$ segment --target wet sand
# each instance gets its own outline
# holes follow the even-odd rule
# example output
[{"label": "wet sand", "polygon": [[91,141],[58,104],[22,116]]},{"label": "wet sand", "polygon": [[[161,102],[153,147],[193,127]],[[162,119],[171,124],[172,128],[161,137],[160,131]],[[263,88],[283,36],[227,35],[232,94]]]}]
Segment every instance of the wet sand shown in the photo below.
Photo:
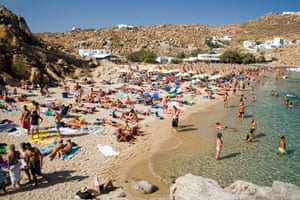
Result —
[{"label": "wet sand", "polygon": [[[176,160],[176,155],[187,156],[190,154],[197,154],[200,160],[202,156],[206,156],[208,155],[214,157],[215,153],[215,137],[217,130],[211,127],[217,121],[221,121],[226,115],[226,109],[223,108],[223,101],[220,99],[205,102],[195,105],[180,116],[179,127],[178,131],[176,133],[170,126],[170,120],[164,121],[161,127],[165,127],[161,131],[166,137],[158,143],[151,146],[151,152],[145,155],[142,155],[127,163],[123,170],[122,169],[124,175],[121,179],[125,182],[129,182],[126,186],[125,190],[129,198],[133,197],[141,199],[148,199],[155,198],[168,199],[171,184],[179,177],[174,173],[170,172],[169,168],[172,162],[181,162],[180,160]],[[132,177],[147,180],[157,186],[158,186],[159,190],[152,194],[145,195],[132,189],[133,185],[129,183],[134,178]],[[194,113],[203,113],[202,117],[195,118]],[[195,127],[196,122],[198,127],[201,126],[201,130]],[[183,166],[189,164],[183,162]]]}]

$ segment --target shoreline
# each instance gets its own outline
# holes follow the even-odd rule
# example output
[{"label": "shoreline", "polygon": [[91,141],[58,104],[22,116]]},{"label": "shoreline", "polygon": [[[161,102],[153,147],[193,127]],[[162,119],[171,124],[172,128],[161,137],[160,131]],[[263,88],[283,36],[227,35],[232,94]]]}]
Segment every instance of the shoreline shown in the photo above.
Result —
[{"label": "shoreline", "polygon": [[[150,145],[151,150],[147,154],[139,155],[133,160],[127,162],[124,168],[120,174],[123,174],[122,181],[129,181],[134,177],[149,181],[155,185],[158,186],[159,190],[152,194],[147,194],[145,195],[135,191],[130,183],[126,185],[125,190],[128,195],[132,198],[147,199],[155,198],[167,199],[169,195],[171,185],[164,183],[156,176],[154,171],[151,166],[152,164],[152,159],[156,154],[164,152],[175,151],[184,141],[181,140],[179,136],[180,132],[176,132],[172,130],[171,125],[171,119],[167,117],[167,121],[162,121],[162,127],[164,127],[163,131],[165,131],[165,136],[163,140],[153,139],[157,141]],[[217,105],[218,109],[219,110],[223,109],[222,96],[210,101],[211,102],[203,101],[199,102],[186,109],[180,116],[180,120],[179,125],[184,126],[189,118],[195,112],[200,112],[204,110],[210,110],[213,106]],[[203,124],[203,126],[206,126],[211,129],[211,126],[208,124]],[[224,116],[220,117],[223,118]],[[213,112],[216,113],[216,111]]]},{"label": "shoreline", "polygon": [[[113,191],[108,194],[101,195],[101,199],[117,198],[120,199],[132,199],[132,195],[144,196],[139,193],[132,193],[132,177],[140,178],[138,173],[131,177],[127,174],[137,165],[142,165],[143,160],[148,159],[160,150],[165,143],[171,146],[168,150],[172,150],[176,145],[180,146],[178,142],[179,140],[174,132],[170,130],[171,124],[170,114],[163,114],[164,120],[157,119],[154,114],[149,116],[143,116],[141,121],[142,131],[141,136],[137,136],[137,140],[133,143],[123,142],[117,142],[114,133],[115,129],[106,124],[104,127],[108,132],[103,135],[96,135],[91,133],[83,134],[82,133],[63,137],[64,140],[71,139],[83,148],[80,152],[70,160],[66,161],[56,159],[52,161],[45,159],[45,166],[42,171],[50,176],[50,181],[46,183],[42,182],[34,189],[29,186],[25,186],[16,192],[9,194],[9,198],[19,198],[28,199],[37,198],[52,199],[52,195],[45,197],[45,193],[52,192],[61,195],[61,198],[68,199],[72,199],[77,191],[84,185],[92,186],[92,181],[94,176],[100,176],[101,180],[105,178],[110,177],[114,180],[114,184],[120,188],[115,191]],[[223,97],[219,95],[215,95],[216,99],[212,100],[201,99],[201,95],[206,95],[205,88],[201,88],[201,94],[196,94],[200,100],[195,104],[191,106],[184,106],[184,111],[180,114],[179,125],[185,122],[192,113],[206,107],[209,113],[210,109],[215,103],[222,102]],[[13,143],[17,145],[24,141],[28,142],[31,136],[26,135],[20,136],[9,136],[8,133],[0,133],[0,139],[9,144]],[[97,118],[106,117],[111,118],[111,112],[107,109],[97,108],[95,113],[81,115],[89,122],[93,122]],[[120,155],[111,157],[107,157],[100,153],[97,148],[97,144],[102,144],[111,146]],[[159,191],[140,198],[165,198],[169,193],[169,185],[162,185]],[[62,94],[63,88],[49,88],[54,98],[58,101],[66,102],[75,101],[71,98],[63,99]],[[22,103],[18,103],[19,112],[7,112],[8,115],[3,115],[0,119],[7,118],[12,119],[16,124],[20,125],[19,118]],[[132,170],[143,175],[145,173],[150,179],[144,179],[156,185],[161,184],[154,179],[147,164],[144,171],[137,169]],[[44,121],[41,125],[42,128],[53,127],[54,121],[53,117],[43,115]],[[41,103],[47,102],[47,99],[39,95],[31,98]],[[148,106],[137,104],[137,109],[148,109]],[[45,144],[33,144],[40,148],[45,147]],[[106,89],[114,87],[110,85],[102,85]],[[127,196],[118,198],[122,192]],[[241,70],[248,69],[248,66],[240,69]],[[82,85],[86,88],[91,87],[87,85]],[[22,178],[26,177],[22,172]]]}]

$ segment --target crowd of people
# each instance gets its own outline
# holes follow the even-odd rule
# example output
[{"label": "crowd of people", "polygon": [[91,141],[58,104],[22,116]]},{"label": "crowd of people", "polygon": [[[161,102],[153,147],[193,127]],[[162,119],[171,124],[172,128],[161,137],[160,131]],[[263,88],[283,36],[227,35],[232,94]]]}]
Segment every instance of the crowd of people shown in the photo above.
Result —
[{"label": "crowd of people", "polygon": [[[90,85],[83,87],[79,82],[74,82],[74,88],[64,81],[60,84],[64,92],[73,97],[73,103],[62,103],[53,101],[45,104],[41,104],[23,95],[14,97],[9,97],[3,94],[0,98],[7,102],[19,101],[32,103],[30,108],[26,103],[23,107],[20,122],[22,128],[26,129],[31,138],[36,138],[40,137],[40,126],[44,121],[43,108],[46,108],[53,117],[53,127],[55,127],[58,137],[56,145],[51,149],[45,153],[41,153],[40,149],[29,143],[22,143],[19,152],[13,144],[9,144],[7,157],[8,163],[8,169],[10,176],[10,181],[14,190],[20,187],[20,172],[22,168],[27,176],[28,182],[36,186],[38,182],[37,176],[41,176],[46,182],[47,179],[41,170],[43,166],[43,159],[47,157],[51,160],[57,158],[61,159],[72,150],[74,144],[69,138],[64,144],[63,135],[60,130],[63,126],[80,129],[86,126],[92,126],[93,123],[85,120],[84,116],[97,111],[108,110],[111,112],[111,118],[107,116],[104,117],[100,114],[96,116],[102,119],[97,121],[102,125],[113,127],[115,138],[117,142],[129,142],[134,143],[137,137],[141,137],[141,116],[146,117],[159,117],[151,111],[157,108],[154,107],[161,104],[161,113],[170,117],[170,127],[176,131],[180,131],[180,114],[183,101],[179,98],[169,95],[170,91],[170,85],[175,88],[175,81],[170,82],[163,80],[158,75],[155,79],[155,84],[151,83],[151,78],[147,76],[136,78],[130,73],[124,75],[125,83],[118,87],[114,88],[104,89],[91,84],[89,80],[84,81]],[[230,103],[229,92],[231,97],[237,95],[237,91],[244,91],[249,90],[253,102],[255,99],[254,88],[251,84],[251,79],[256,76],[258,72],[249,70],[248,72],[242,72],[226,82],[216,82],[217,86],[223,90],[216,95],[221,95],[224,101],[224,108],[229,108]],[[229,127],[218,122],[213,126],[218,130],[216,142],[216,151],[215,160],[222,159],[221,154],[223,146],[222,131],[232,131],[236,132],[237,128]],[[83,189],[82,192],[90,191],[91,194],[95,196],[101,194],[104,190],[114,187],[111,180],[107,180],[102,184],[96,183],[94,189]],[[242,93],[238,99],[237,114],[238,118],[242,120],[246,119],[246,107],[247,99]],[[184,87],[182,91],[199,97],[204,94],[200,90],[204,83],[192,82],[188,87]],[[244,139],[248,142],[252,142],[256,141],[257,124],[254,118],[249,123],[250,130]],[[286,153],[285,138],[283,135],[279,142],[279,149],[280,153]],[[45,86],[40,89],[40,95],[47,97],[52,97],[48,87]],[[143,81],[152,86],[147,92],[143,87],[130,87],[130,85],[139,86],[143,85]],[[149,91],[153,92],[159,90],[166,92],[161,96],[149,95]],[[208,99],[214,99],[214,92],[207,89],[206,94]],[[71,112],[76,114],[73,119],[67,119],[66,116]],[[245,76],[244,81],[239,81],[238,76]],[[32,92],[36,87],[24,87]],[[176,105],[169,105],[170,101],[176,101]],[[138,109],[139,105],[143,105],[145,109]],[[2,186],[3,191],[6,192],[5,186]],[[19,168],[18,162],[23,163]],[[0,158],[0,162],[6,159]],[[2,184],[0,175],[0,186]],[[16,96],[18,91],[14,91]]]}]

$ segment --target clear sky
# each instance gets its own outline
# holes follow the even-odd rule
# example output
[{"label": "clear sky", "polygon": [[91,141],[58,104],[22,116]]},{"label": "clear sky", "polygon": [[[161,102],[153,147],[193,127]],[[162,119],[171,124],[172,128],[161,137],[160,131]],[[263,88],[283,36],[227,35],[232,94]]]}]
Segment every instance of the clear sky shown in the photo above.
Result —
[{"label": "clear sky", "polygon": [[147,26],[165,24],[196,24],[217,25],[248,21],[256,19],[268,13],[281,13],[287,11],[300,11],[300,0],[0,0],[0,4],[15,13],[24,17],[29,27],[33,33],[48,32],[60,32],[69,31],[74,27],[84,29],[96,29],[113,27],[119,24],[138,25]]}]

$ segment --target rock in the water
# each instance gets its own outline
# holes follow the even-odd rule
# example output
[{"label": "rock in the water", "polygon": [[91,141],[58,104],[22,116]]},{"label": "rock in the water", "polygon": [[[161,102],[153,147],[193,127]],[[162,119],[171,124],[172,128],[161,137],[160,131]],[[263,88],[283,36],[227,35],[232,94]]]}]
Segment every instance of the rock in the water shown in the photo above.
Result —
[{"label": "rock in the water", "polygon": [[134,179],[135,183],[134,189],[137,191],[143,192],[145,194],[150,194],[156,192],[158,189],[158,187],[149,182],[145,180],[138,179]]}]

